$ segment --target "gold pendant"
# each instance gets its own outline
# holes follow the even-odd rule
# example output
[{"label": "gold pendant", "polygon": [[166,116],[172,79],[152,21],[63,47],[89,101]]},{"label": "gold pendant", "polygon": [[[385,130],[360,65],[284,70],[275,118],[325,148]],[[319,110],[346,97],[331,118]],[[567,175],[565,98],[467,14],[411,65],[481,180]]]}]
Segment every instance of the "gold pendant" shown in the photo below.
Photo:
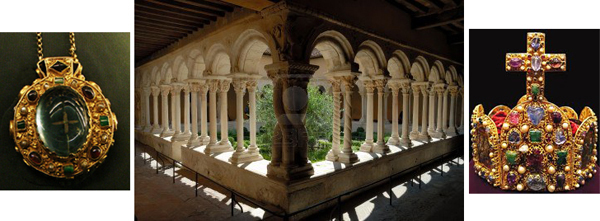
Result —
[{"label": "gold pendant", "polygon": [[36,71],[40,77],[30,85],[23,87],[19,93],[20,98],[14,109],[14,118],[10,123],[10,131],[16,143],[16,151],[22,155],[26,164],[47,175],[59,178],[73,178],[78,175],[88,172],[102,163],[107,156],[107,152],[114,142],[113,136],[117,126],[117,118],[110,108],[110,102],[102,93],[100,88],[96,83],[86,80],[81,73],[83,68],[77,59],[70,57],[49,57],[39,60]]}]

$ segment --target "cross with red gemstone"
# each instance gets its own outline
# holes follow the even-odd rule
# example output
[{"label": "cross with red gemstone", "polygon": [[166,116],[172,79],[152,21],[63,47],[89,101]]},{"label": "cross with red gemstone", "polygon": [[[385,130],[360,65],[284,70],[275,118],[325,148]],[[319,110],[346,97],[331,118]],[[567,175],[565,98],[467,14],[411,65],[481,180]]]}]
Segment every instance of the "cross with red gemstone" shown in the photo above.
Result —
[{"label": "cross with red gemstone", "polygon": [[549,72],[566,71],[566,54],[545,54],[545,33],[531,32],[527,34],[527,53],[506,53],[506,70],[513,72],[527,72],[527,99],[532,100],[544,100],[544,88],[545,72]]}]

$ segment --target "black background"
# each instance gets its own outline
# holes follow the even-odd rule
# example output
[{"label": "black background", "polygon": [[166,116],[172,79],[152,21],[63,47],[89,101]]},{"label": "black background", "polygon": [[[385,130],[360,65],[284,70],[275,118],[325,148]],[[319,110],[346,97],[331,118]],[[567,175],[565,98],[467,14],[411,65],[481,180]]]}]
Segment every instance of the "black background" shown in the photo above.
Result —
[{"label": "black background", "polygon": [[[38,77],[35,71],[38,60],[37,54],[36,33],[0,33],[0,111],[3,115],[0,125],[0,189],[109,189],[128,190],[130,186],[130,119],[130,98],[129,94],[130,82],[130,40],[129,33],[75,33],[78,59],[83,67],[82,73],[88,81],[96,82],[101,88],[103,93],[111,102],[111,109],[116,115],[119,122],[114,138],[115,142],[108,152],[108,156],[102,164],[92,173],[83,179],[79,177],[73,180],[58,179],[46,175],[26,165],[23,161],[22,155],[15,151],[15,143],[9,132],[9,122],[14,116],[13,108],[18,98],[19,91],[26,85],[30,85]],[[43,47],[44,57],[63,56],[69,56],[69,33],[43,33]]]},{"label": "black background", "polygon": [[531,30],[469,30],[469,37],[469,73],[469,94],[470,98],[468,115],[469,119],[476,104],[482,104],[486,114],[497,105],[504,105],[513,108],[521,96],[526,94],[526,72],[505,72],[505,59],[506,53],[525,53],[527,49],[527,32],[542,32],[546,34],[546,53],[565,53],[567,60],[567,70],[563,72],[549,72],[545,74],[545,95],[546,99],[560,107],[565,106],[570,106],[579,114],[585,106],[591,107],[597,116],[600,112],[599,104],[600,64],[600,30],[544,30],[535,29]]}]

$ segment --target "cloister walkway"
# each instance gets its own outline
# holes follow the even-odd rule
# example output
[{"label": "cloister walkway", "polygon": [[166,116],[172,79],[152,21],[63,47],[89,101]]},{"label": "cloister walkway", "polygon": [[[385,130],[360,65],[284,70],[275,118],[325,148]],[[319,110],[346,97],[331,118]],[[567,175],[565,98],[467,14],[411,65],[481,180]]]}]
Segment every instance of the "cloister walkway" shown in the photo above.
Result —
[{"label": "cloister walkway", "polygon": [[[172,182],[173,169],[160,170],[156,175],[156,157],[152,148],[136,141],[135,170],[135,195],[136,201],[135,216],[139,220],[280,220],[240,199],[244,213],[240,213],[239,207],[236,206],[235,215],[231,218],[230,209],[231,200],[227,191],[201,178],[198,179],[198,197],[195,197],[194,190],[195,185],[193,172],[183,168],[175,167],[175,183]],[[381,185],[351,198],[343,203],[343,220],[441,220],[462,220],[464,216],[461,209],[464,205],[463,192],[464,160],[457,158],[450,162],[444,162],[444,177],[440,176],[441,165],[433,166],[421,174],[422,186],[420,190],[415,180],[412,186],[410,180],[406,181],[401,178],[395,180],[393,190],[394,198],[392,206],[389,205],[389,196],[387,192],[387,185]],[[306,219],[313,220],[327,220],[336,216],[336,211],[326,209]],[[170,168],[171,162],[159,160],[159,167],[165,166]]]}]

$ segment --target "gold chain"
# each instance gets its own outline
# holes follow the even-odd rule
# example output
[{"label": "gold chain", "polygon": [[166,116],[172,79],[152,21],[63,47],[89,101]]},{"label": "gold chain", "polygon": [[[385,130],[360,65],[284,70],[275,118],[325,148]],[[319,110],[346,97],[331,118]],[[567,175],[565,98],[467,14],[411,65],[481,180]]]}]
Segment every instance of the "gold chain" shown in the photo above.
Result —
[{"label": "gold chain", "polygon": [[[70,32],[69,37],[71,46],[69,50],[71,56],[77,61],[77,56],[75,52],[76,50],[75,38],[75,34],[72,32]],[[43,56],[42,37],[42,36],[41,32],[37,32],[37,42],[38,50],[37,48],[38,54],[39,61],[40,60],[42,60]]]}]

